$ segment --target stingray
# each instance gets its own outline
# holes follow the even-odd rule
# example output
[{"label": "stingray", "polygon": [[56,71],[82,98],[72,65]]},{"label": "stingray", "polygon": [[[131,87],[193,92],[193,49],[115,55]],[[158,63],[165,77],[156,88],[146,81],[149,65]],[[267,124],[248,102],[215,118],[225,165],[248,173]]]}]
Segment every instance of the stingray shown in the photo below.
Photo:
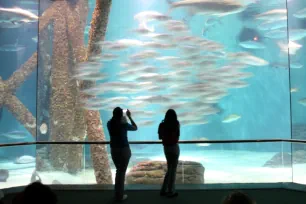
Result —
[{"label": "stingray", "polygon": [[263,38],[263,36],[255,29],[250,28],[246,27],[244,27],[240,32],[238,36],[238,42],[243,42],[253,40],[259,42],[261,42]]}]

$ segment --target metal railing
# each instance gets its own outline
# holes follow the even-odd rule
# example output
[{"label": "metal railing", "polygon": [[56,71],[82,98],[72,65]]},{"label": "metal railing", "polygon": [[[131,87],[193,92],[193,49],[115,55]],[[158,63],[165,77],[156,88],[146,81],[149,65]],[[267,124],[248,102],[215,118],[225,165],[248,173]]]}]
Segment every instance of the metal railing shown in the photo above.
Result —
[{"label": "metal railing", "polygon": [[[274,142],[272,143],[279,142],[302,143],[306,144],[306,140],[288,139],[253,139],[249,140],[183,140],[179,141],[179,144],[216,144],[237,143],[263,143]],[[87,145],[95,144],[106,145],[110,144],[110,141],[60,141],[56,141],[52,142],[48,141],[38,141],[36,142],[28,142],[12,143],[0,144],[0,147],[18,146],[25,145],[33,145],[54,144],[58,144],[73,145],[82,144]],[[129,144],[162,144],[162,142],[160,141],[130,141]]]}]

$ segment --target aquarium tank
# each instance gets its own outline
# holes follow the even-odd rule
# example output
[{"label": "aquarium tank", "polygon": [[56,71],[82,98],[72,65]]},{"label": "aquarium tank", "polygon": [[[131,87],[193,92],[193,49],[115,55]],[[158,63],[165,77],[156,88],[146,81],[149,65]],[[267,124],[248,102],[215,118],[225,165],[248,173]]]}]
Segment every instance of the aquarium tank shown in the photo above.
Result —
[{"label": "aquarium tank", "polygon": [[[194,142],[180,144],[181,151],[176,182],[180,184],[199,184],[295,182],[305,184],[306,160],[306,150],[303,144],[292,143],[284,139],[306,140],[306,72],[305,68],[306,12],[306,2],[301,0],[81,0],[1,0],[0,8],[0,144],[21,143],[13,146],[1,146],[0,151],[0,189],[24,185],[39,179],[45,184],[114,184],[115,167],[110,156],[109,135],[106,125],[112,116],[113,109],[118,106],[124,109],[129,109],[138,127],[137,131],[128,133],[129,140],[138,143],[130,144],[132,154],[126,176],[126,184],[161,184],[166,168],[162,144],[158,143],[158,127],[168,109],[175,109],[180,123],[180,140]],[[102,144],[82,144],[82,142],[106,142]],[[209,143],[209,141],[223,141],[219,143]]]}]

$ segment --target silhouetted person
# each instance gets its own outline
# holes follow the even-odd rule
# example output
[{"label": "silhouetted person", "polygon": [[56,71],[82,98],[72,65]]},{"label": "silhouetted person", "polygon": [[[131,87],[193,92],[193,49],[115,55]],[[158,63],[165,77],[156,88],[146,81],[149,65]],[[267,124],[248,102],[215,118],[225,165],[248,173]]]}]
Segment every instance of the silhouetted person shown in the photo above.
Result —
[{"label": "silhouetted person", "polygon": [[178,144],[180,133],[180,126],[176,113],[173,109],[169,109],[166,113],[164,120],[161,122],[158,129],[159,139],[161,139],[164,147],[164,152],[167,162],[167,170],[162,187],[161,192],[160,190],[160,195],[163,196],[173,197],[178,196],[178,194],[175,190],[176,171],[178,163],[180,153],[180,149]]},{"label": "silhouetted person", "polygon": [[39,182],[36,182],[32,183],[25,188],[24,191],[19,194],[14,198],[12,203],[15,204],[56,204],[57,202],[57,198],[55,194],[51,189],[50,187],[43,184]]},{"label": "silhouetted person", "polygon": [[116,107],[113,111],[113,117],[108,121],[107,125],[110,137],[111,156],[116,168],[115,189],[115,198],[120,201],[124,200],[128,197],[124,193],[125,176],[129,161],[131,156],[131,152],[128,141],[127,135],[127,131],[137,131],[137,126],[133,120],[131,114],[129,110],[127,110],[126,114],[132,124],[128,123],[123,115],[123,111],[120,107]]},{"label": "silhouetted person", "polygon": [[231,193],[227,196],[226,197],[223,202],[223,204],[256,204],[256,202],[250,198],[247,194],[237,191],[235,191]]}]

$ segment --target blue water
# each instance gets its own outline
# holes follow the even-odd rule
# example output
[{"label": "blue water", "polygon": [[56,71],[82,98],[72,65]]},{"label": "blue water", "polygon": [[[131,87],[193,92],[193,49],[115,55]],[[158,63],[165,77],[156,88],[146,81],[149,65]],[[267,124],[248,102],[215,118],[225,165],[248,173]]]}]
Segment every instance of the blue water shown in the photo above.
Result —
[{"label": "blue water", "polygon": [[[205,137],[209,139],[255,139],[278,138],[290,138],[290,109],[289,86],[289,74],[288,69],[274,69],[268,66],[262,67],[252,67],[247,69],[247,71],[252,71],[256,77],[248,79],[250,86],[242,89],[231,89],[229,96],[223,98],[219,104],[225,111],[220,115],[210,117],[210,123],[206,125],[196,126],[187,126],[182,128],[181,133],[181,139],[196,139],[200,137]],[[135,38],[135,34],[131,33],[130,30],[138,26],[133,16],[139,12],[146,10],[155,10],[165,14],[168,9],[167,4],[162,1],[140,1],[114,1],[111,10],[107,32],[106,40],[114,40],[122,38]],[[208,34],[207,38],[221,43],[230,51],[241,51],[236,38],[244,27],[254,27],[251,22],[245,22],[239,21],[237,15],[231,15],[222,19],[222,25],[215,26]],[[154,117],[156,124],[150,127],[141,128],[136,132],[130,133],[130,138],[134,140],[157,140],[157,124],[163,119],[163,115],[159,114]],[[265,50],[253,51],[254,55],[262,58],[270,62],[275,60],[279,60],[279,50],[276,49],[276,45],[268,40],[262,40],[269,48]],[[189,23],[192,33],[197,36],[201,36],[205,20],[202,16],[195,16]],[[222,118],[227,115],[233,113],[241,115],[241,119],[235,122],[228,124],[221,123]],[[106,69],[111,76],[115,75],[119,69],[118,62],[108,63]],[[102,118],[104,122],[111,117],[111,112],[102,111]],[[176,19],[181,19],[180,13],[175,13]],[[248,149],[245,144],[236,146]],[[129,108],[133,111],[133,106]],[[262,11],[266,8],[262,7]],[[111,80],[115,80],[115,76]]]},{"label": "blue water", "polygon": [[[306,74],[305,67],[291,70],[273,67],[272,63],[282,63],[288,66],[288,56],[280,54],[280,50],[274,40],[264,38],[264,33],[256,29],[256,24],[252,17],[253,13],[261,13],[273,9],[286,9],[286,2],[275,0],[275,5],[265,6],[265,1],[260,1],[247,12],[227,16],[221,19],[221,23],[209,28],[207,32],[203,33],[207,17],[195,16],[187,22],[193,35],[216,41],[223,44],[227,51],[231,52],[246,51],[269,62],[269,66],[251,67],[247,68],[246,72],[252,72],[255,76],[246,80],[250,85],[245,88],[229,90],[229,95],[220,100],[219,105],[224,111],[220,114],[209,116],[209,123],[204,125],[190,126],[183,126],[181,132],[181,140],[191,140],[203,137],[213,140],[248,139],[258,139],[291,138],[291,124],[305,124],[306,107],[297,102],[306,95],[305,82]],[[155,10],[162,13],[167,13],[168,9],[167,1],[157,0],[113,0],[105,40],[110,41],[124,38],[135,39],[141,39],[130,30],[137,28],[138,24],[133,18],[135,14],[147,10]],[[19,28],[0,30],[0,45],[15,44],[17,40],[19,45],[23,45],[26,49],[19,52],[6,52],[0,51],[0,59],[1,63],[0,76],[6,81],[37,49],[37,43],[30,39],[37,36],[38,23],[28,27],[24,26]],[[15,94],[36,118],[49,118],[42,108],[47,104],[37,104],[36,100],[38,79],[42,75],[34,71],[20,87]],[[156,112],[152,120],[157,121],[154,125],[139,128],[137,132],[129,133],[130,140],[158,140],[157,129],[159,123],[163,118],[163,114],[157,111],[156,106],[151,106],[147,109]],[[270,144],[240,144],[212,145],[204,148],[209,149],[239,150],[274,151],[279,151],[279,145]],[[16,130],[27,131],[23,127],[5,107],[0,122],[0,135]],[[293,18],[292,14],[301,8],[306,7],[306,3],[301,0],[289,1],[289,28],[304,28],[305,20]],[[0,155],[14,158],[26,154],[35,156],[35,147],[25,147],[0,149]],[[263,50],[247,50],[239,46],[239,39],[252,39],[257,36],[260,42],[264,43],[267,48]],[[103,82],[117,81],[116,74],[123,69],[118,66],[122,61],[112,61],[104,64],[104,70],[110,77]],[[302,47],[295,56],[291,56],[290,59],[305,65],[305,47]],[[106,123],[111,117],[111,110],[102,110],[101,115],[106,136],[109,140]],[[94,1],[90,0],[87,24],[87,34],[85,33],[84,42],[88,43],[88,30],[92,16]],[[236,114],[242,117],[233,123],[222,123],[223,118],[231,114]],[[173,19],[181,20],[187,13],[181,10],[172,14]],[[13,7],[16,2],[6,0],[0,7]],[[19,141],[0,137],[0,143],[21,142]],[[48,7],[48,3],[42,0],[40,13]],[[38,5],[26,5],[24,9],[38,9]],[[130,51],[122,53],[122,59],[134,52]],[[290,88],[298,87],[298,92],[290,94]],[[25,141],[33,141],[32,135],[28,133]],[[297,41],[300,45],[305,45],[305,39]],[[114,97],[119,95],[113,93],[104,97]],[[242,37],[241,34],[244,30],[248,30]],[[49,140],[48,136],[39,140]],[[134,107],[128,107],[133,113]],[[128,95],[133,97],[142,95]],[[196,152],[202,150],[195,148]],[[151,148],[146,151],[154,151]]]}]

